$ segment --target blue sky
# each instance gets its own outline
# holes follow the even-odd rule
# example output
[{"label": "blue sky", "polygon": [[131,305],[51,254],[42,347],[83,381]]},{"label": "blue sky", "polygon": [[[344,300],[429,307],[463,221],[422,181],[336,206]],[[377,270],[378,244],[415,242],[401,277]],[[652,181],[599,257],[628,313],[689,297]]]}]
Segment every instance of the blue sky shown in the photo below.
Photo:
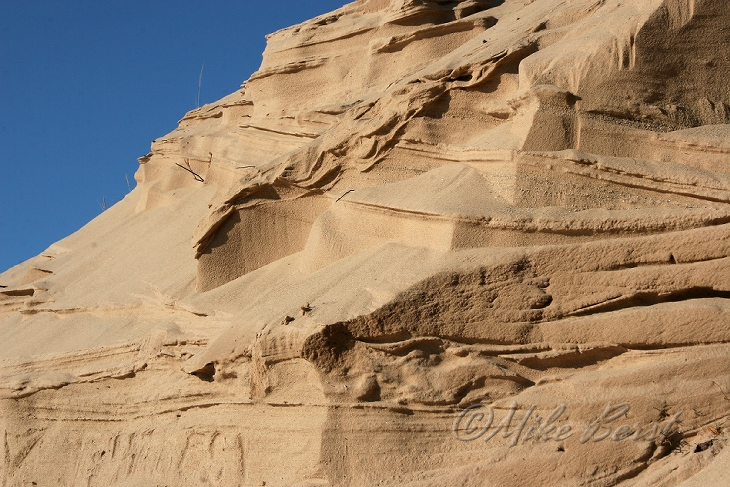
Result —
[{"label": "blue sky", "polygon": [[343,6],[348,0],[199,1],[115,0],[0,1],[0,225],[0,272],[40,253],[52,243],[79,229],[100,213],[103,198],[110,205],[120,200],[128,191],[125,174],[133,186],[138,157],[148,153],[151,141],[175,129],[177,121],[188,111],[196,107],[200,69],[204,62],[200,104],[212,102],[234,91],[259,67],[266,34]]}]

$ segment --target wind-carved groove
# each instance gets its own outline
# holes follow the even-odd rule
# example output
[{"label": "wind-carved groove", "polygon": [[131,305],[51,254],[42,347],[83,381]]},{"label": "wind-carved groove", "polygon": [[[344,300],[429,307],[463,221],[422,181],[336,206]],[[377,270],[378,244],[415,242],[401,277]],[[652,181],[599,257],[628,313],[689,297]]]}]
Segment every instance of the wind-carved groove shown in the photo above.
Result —
[{"label": "wind-carved groove", "polygon": [[676,302],[697,299],[719,298],[730,299],[730,291],[724,291],[718,290],[708,287],[693,287],[667,293],[640,292],[635,294],[584,308],[568,314],[568,316],[584,316],[593,314],[611,312],[630,308],[651,306],[664,303]]},{"label": "wind-carved groove", "polygon": [[209,363],[200,369],[193,372],[191,374],[206,382],[213,382],[216,371],[215,364],[213,363]]},{"label": "wind-carved groove", "polygon": [[[693,198],[711,202],[722,203],[726,204],[730,203],[730,193],[725,197],[713,196],[700,193],[696,191],[683,191],[679,188],[675,189],[671,188],[661,188],[647,184],[640,184],[640,176],[636,176],[622,173],[615,172],[612,174],[627,178],[635,178],[636,182],[622,181],[616,180],[612,178],[608,180],[614,185],[622,187],[650,191],[654,193],[681,196]],[[679,185],[679,183],[672,182],[670,183],[648,178],[644,178],[651,182],[657,184],[666,184]],[[578,172],[573,174],[598,179],[590,175]],[[693,186],[688,183],[682,186],[698,190],[697,186]],[[706,189],[713,191],[712,187]],[[604,171],[604,173],[609,173],[609,171]],[[727,221],[722,222],[727,224]]]},{"label": "wind-carved groove", "polygon": [[444,347],[444,341],[438,337],[419,337],[401,341],[382,343],[384,342],[367,342],[370,348],[395,355],[403,355],[414,349],[427,350],[433,353],[439,353],[443,351]]},{"label": "wind-carved groove", "polygon": [[373,47],[373,52],[378,53],[390,53],[400,51],[410,44],[427,39],[462,32],[468,32],[478,27],[488,29],[497,24],[498,20],[493,17],[488,17],[475,20],[458,20],[444,24],[438,24],[434,26],[425,27],[403,35],[391,37],[383,40],[379,40]]},{"label": "wind-carved groove", "polygon": [[326,58],[317,58],[314,57],[305,59],[288,63],[288,64],[260,70],[251,75],[248,82],[262,79],[276,75],[296,73],[297,72],[309,69],[313,69],[323,65],[330,59]]},{"label": "wind-carved groove", "polygon": [[623,354],[628,351],[627,347],[617,345],[615,346],[605,346],[584,350],[580,350],[568,351],[559,355],[542,357],[538,356],[520,358],[516,361],[521,365],[535,370],[544,371],[550,368],[569,368],[576,369],[594,365],[600,362],[606,361]]},{"label": "wind-carved groove", "polygon": [[8,290],[0,292],[0,296],[11,297],[30,297],[34,296],[35,292],[34,288],[25,288],[21,289],[16,289]]}]

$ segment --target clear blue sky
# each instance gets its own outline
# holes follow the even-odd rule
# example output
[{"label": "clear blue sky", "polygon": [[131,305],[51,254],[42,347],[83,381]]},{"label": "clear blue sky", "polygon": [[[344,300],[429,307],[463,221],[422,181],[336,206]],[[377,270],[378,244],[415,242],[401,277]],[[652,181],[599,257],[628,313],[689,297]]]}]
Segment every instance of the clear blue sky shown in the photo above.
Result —
[{"label": "clear blue sky", "polygon": [[138,157],[148,153],[151,141],[175,129],[177,121],[196,105],[199,73],[204,62],[200,104],[212,102],[234,91],[259,67],[266,34],[343,6],[348,0],[191,1],[125,0],[5,0],[0,3],[0,217],[0,272],[40,253],[52,243],[79,229],[102,211],[99,205],[103,198],[110,205],[118,201],[128,192],[125,173],[133,186]]}]

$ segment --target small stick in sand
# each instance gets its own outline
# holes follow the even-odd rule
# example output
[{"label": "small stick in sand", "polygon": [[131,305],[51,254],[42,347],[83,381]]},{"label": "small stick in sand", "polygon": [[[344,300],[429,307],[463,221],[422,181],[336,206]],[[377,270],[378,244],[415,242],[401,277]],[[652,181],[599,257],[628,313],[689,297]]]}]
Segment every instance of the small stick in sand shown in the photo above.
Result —
[{"label": "small stick in sand", "polygon": [[719,384],[714,381],[710,381],[714,384],[719,388],[725,400],[726,400],[730,401],[730,399],[725,393],[723,389]]},{"label": "small stick in sand", "polygon": [[355,191],[353,190],[355,189],[351,189],[347,191],[341,196],[336,200],[336,202],[340,201],[342,198],[351,192]]},{"label": "small stick in sand", "polygon": [[187,158],[185,158],[184,161],[187,167],[184,166],[178,163],[175,163],[176,165],[189,172],[192,174],[196,181],[203,182],[204,182],[204,179],[198,174],[193,171]]}]

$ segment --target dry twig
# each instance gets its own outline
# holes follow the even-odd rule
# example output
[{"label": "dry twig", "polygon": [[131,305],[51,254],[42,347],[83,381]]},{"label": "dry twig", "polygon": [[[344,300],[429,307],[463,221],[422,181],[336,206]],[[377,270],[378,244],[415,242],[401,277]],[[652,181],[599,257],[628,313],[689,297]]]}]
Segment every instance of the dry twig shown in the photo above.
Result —
[{"label": "dry twig", "polygon": [[351,192],[355,191],[353,190],[355,189],[351,189],[347,191],[341,196],[336,200],[336,202],[340,201],[342,198]]},{"label": "dry twig", "polygon": [[184,166],[178,163],[175,163],[176,165],[189,172],[192,174],[196,181],[203,182],[204,182],[204,179],[198,174],[192,170],[189,160],[186,157],[184,160],[186,166]]},{"label": "dry twig", "polygon": [[717,386],[720,390],[723,396],[726,401],[730,401],[730,399],[725,393],[725,392],[719,384],[714,381],[709,381],[711,382]]}]

